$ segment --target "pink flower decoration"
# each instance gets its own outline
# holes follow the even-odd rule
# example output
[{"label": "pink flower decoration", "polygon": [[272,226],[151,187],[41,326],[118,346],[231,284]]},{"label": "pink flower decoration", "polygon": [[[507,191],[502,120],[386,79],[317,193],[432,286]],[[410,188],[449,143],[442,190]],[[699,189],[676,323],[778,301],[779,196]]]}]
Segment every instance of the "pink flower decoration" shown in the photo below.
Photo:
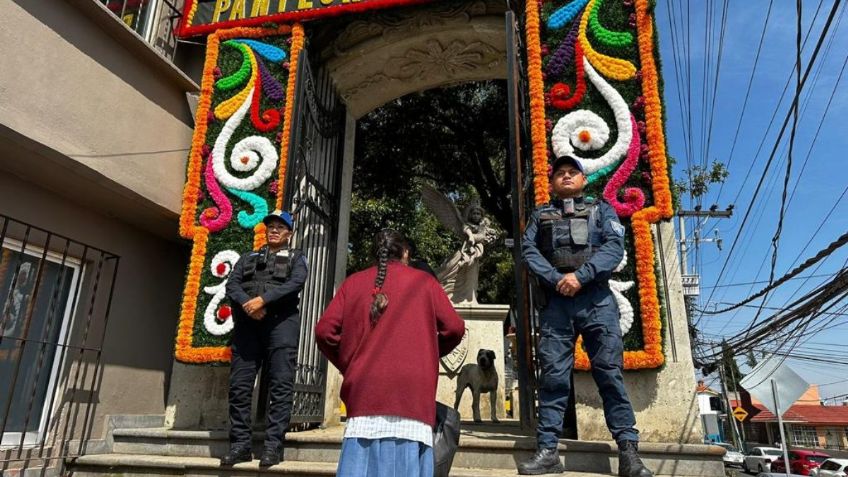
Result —
[{"label": "pink flower decoration", "polygon": [[643,208],[645,201],[644,193],[638,188],[630,187],[624,190],[624,198],[623,202],[618,200],[618,191],[623,188],[626,181],[638,164],[641,148],[641,139],[637,127],[635,119],[631,114],[631,121],[633,128],[634,134],[628,149],[627,156],[621,167],[615,173],[604,188],[603,196],[614,208],[619,216],[624,217],[630,217],[637,211]]},{"label": "pink flower decoration", "polygon": [[278,180],[274,180],[270,182],[268,186],[268,190],[269,194],[276,196],[279,190],[279,182]]},{"label": "pink flower decoration", "polygon": [[231,204],[221,189],[214,174],[212,155],[207,161],[204,173],[204,181],[208,192],[216,206],[208,208],[202,213],[199,220],[201,224],[211,232],[218,232],[224,229],[228,225],[232,218],[233,209]]}]

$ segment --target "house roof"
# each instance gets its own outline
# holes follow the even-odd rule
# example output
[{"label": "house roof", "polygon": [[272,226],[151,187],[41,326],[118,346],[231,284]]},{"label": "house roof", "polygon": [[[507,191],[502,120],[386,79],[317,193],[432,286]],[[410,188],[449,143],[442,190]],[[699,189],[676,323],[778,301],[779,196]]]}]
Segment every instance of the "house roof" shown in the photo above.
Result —
[{"label": "house roof", "polygon": [[[786,411],[783,417],[785,422],[801,423],[811,425],[828,425],[843,426],[848,425],[848,406],[823,406],[819,404],[795,404]],[[762,403],[755,401],[751,403],[760,411],[750,422],[776,422],[777,418],[773,413],[766,409]],[[739,403],[734,400],[730,402],[735,408]]]}]

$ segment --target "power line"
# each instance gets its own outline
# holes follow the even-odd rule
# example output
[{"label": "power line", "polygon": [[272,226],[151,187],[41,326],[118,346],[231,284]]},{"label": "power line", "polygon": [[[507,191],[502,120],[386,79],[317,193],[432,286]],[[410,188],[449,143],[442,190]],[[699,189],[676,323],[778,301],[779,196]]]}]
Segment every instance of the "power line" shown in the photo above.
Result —
[{"label": "power line", "polygon": [[[720,272],[716,284],[720,283],[722,277],[738,242],[742,230],[751,212],[751,206],[754,202],[760,190],[769,168],[775,156],[776,151],[792,114],[788,113],[784,121],[780,132],[776,140],[775,145],[764,169],[748,207],[726,258]],[[835,0],[832,8],[820,35],[799,87],[793,100],[796,102],[800,93],[813,66],[832,22],[839,7],[839,0]],[[713,289],[707,301],[708,302],[712,299],[715,289]]]},{"label": "power line", "polygon": [[848,231],[836,240],[820,251],[814,256],[808,259],[803,263],[770,285],[764,288],[758,292],[739,302],[734,305],[718,310],[709,311],[705,310],[698,310],[704,314],[718,314],[733,310],[746,304],[778,287],[790,279],[833,253],[834,251],[848,243]]},{"label": "power line", "polygon": [[[759,284],[769,283],[769,280],[758,280],[760,281],[743,282],[726,284],[722,285],[718,285],[706,287],[700,287],[703,289],[722,288],[726,288],[740,286],[756,285]],[[804,279],[825,277],[829,277],[833,275],[832,273],[826,273],[822,274],[819,274],[802,277],[793,277],[786,280],[799,280]],[[727,302],[717,302],[723,304],[731,304],[733,303]]]}]

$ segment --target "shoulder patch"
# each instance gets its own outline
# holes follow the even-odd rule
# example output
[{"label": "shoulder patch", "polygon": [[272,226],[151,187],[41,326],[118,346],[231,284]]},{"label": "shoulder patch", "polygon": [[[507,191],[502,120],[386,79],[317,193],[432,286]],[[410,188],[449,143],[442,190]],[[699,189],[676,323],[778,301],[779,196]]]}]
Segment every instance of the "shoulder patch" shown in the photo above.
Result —
[{"label": "shoulder patch", "polygon": [[625,227],[620,223],[616,221],[610,221],[611,227],[614,233],[619,236],[624,238],[625,232]]}]

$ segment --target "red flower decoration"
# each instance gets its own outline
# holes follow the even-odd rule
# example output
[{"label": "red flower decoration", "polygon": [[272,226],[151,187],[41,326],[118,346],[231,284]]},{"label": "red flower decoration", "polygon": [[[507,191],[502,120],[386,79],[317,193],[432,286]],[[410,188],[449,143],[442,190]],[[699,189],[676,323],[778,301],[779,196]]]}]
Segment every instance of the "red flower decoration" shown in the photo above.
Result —
[{"label": "red flower decoration", "polygon": [[552,106],[558,109],[567,109],[570,107],[566,105],[571,96],[571,91],[570,86],[558,82],[552,86],[549,93],[550,97],[550,102]]},{"label": "red flower decoration", "polygon": [[226,305],[222,305],[217,311],[217,318],[221,321],[225,321],[231,318],[232,314],[231,306]]},{"label": "red flower decoration", "polygon": [[219,263],[216,268],[216,271],[217,275],[222,276],[227,272],[227,265],[224,263]]}]

